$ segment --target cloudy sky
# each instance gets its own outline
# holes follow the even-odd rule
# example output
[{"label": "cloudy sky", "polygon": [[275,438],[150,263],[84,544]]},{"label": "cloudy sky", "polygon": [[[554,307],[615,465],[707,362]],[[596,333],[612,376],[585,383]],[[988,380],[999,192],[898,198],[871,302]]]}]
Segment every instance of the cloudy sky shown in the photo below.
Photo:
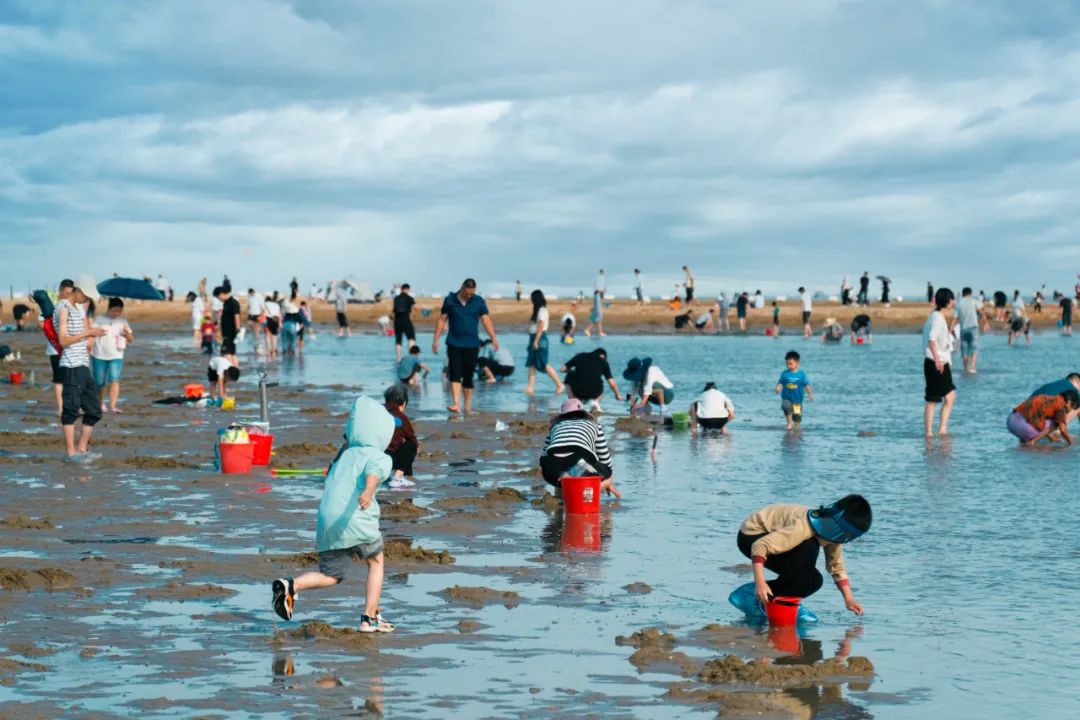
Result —
[{"label": "cloudy sky", "polygon": [[642,267],[651,293],[667,292],[689,262],[706,292],[747,288],[789,293],[800,284],[834,293],[842,275],[889,273],[903,292],[921,291],[926,282],[993,288],[1070,287],[1080,266],[1077,190],[1080,174],[1080,5],[1065,1],[1015,2],[928,0],[734,2],[678,0],[503,1],[203,0],[4,0],[0,16],[0,283],[37,286],[85,271],[97,277],[166,273],[181,290],[226,270],[238,284],[281,289],[295,272],[304,286],[352,272],[379,288],[403,279],[430,292],[447,290],[471,274],[490,292],[508,291],[514,279],[558,291],[588,287],[599,265],[627,292],[632,268]]}]

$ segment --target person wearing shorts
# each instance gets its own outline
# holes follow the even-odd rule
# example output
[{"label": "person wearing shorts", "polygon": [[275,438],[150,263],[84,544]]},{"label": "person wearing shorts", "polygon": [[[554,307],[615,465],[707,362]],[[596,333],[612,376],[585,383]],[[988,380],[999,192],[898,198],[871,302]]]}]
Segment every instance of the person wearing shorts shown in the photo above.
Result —
[{"label": "person wearing shorts", "polygon": [[499,348],[494,326],[485,301],[476,292],[476,281],[468,277],[458,291],[449,294],[444,300],[440,316],[437,321],[432,351],[437,354],[439,341],[443,331],[447,330],[448,379],[450,383],[453,402],[447,409],[451,412],[469,414],[471,409],[471,399],[480,347],[479,326],[482,322],[496,352]]},{"label": "person wearing shorts", "polygon": [[407,282],[401,286],[400,292],[393,300],[393,327],[395,339],[395,349],[397,361],[401,361],[403,340],[407,339],[409,348],[414,347],[416,337],[415,328],[411,319],[411,312],[415,304],[415,300],[411,295],[411,286]]},{"label": "person wearing shorts", "polygon": [[691,431],[696,433],[699,425],[703,428],[719,430],[722,434],[726,434],[725,427],[735,415],[735,410],[728,396],[717,389],[715,382],[707,382],[702,393],[691,405],[689,410]]},{"label": "person wearing shorts", "polygon": [[804,337],[808,338],[812,336],[813,332],[810,322],[812,311],[812,299],[810,295],[804,287],[798,287],[798,293],[802,306],[802,315],[803,331]]},{"label": "person wearing shorts", "polygon": [[121,412],[119,405],[120,382],[124,363],[124,353],[127,345],[134,340],[134,335],[128,323],[123,317],[124,304],[121,298],[109,298],[107,314],[103,317],[94,318],[93,326],[106,329],[106,334],[96,339],[91,350],[91,367],[94,381],[99,390],[102,413],[109,411],[116,413]]},{"label": "person wearing shorts", "polygon": [[939,288],[935,294],[935,309],[928,318],[923,328],[925,395],[924,418],[924,430],[927,437],[933,437],[933,420],[937,405],[942,403],[938,433],[944,436],[948,431],[948,423],[956,397],[956,391],[951,372],[951,360],[953,337],[943,313],[955,305],[955,296],[949,288]]},{"label": "person wearing shorts", "polygon": [[1060,320],[1061,326],[1061,335],[1072,336],[1072,315],[1074,300],[1069,297],[1065,296],[1060,299],[1061,316]]},{"label": "person wearing shorts", "polygon": [[237,359],[236,337],[240,326],[240,303],[232,296],[231,291],[219,285],[214,291],[214,295],[222,304],[218,326],[221,336],[220,350],[222,355],[238,364]]},{"label": "person wearing shorts", "polygon": [[779,377],[775,391],[781,395],[781,408],[786,420],[787,430],[797,429],[801,425],[802,415],[802,407],[804,400],[804,392],[813,401],[813,391],[806,373],[800,368],[801,358],[797,351],[789,351],[785,356],[785,369]]}]

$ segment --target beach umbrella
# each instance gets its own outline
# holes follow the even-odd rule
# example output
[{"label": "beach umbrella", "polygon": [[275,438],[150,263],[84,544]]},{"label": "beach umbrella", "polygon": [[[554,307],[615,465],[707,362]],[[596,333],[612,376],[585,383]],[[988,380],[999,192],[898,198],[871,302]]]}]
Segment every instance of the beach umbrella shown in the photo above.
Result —
[{"label": "beach umbrella", "polygon": [[106,296],[143,300],[165,300],[164,294],[158,290],[148,281],[143,279],[115,277],[102,282],[97,285],[97,291]]},{"label": "beach umbrella", "polygon": [[88,298],[96,302],[100,300],[99,292],[96,288],[97,284],[92,277],[86,274],[80,274],[75,281],[77,287],[81,288]]}]

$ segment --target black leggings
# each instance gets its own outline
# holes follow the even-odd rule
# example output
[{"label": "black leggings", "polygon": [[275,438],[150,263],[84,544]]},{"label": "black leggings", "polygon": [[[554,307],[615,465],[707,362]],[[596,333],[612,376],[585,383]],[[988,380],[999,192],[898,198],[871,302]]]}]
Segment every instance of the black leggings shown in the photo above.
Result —
[{"label": "black leggings", "polygon": [[418,445],[410,440],[405,440],[398,448],[393,451],[388,451],[385,453],[392,458],[392,466],[395,471],[400,470],[407,476],[413,476],[413,463],[416,457],[418,449]]},{"label": "black leggings", "polygon": [[558,453],[569,452],[568,457],[560,457],[550,454],[546,454],[540,457],[539,465],[544,479],[547,483],[557,488],[561,487],[561,477],[581,459],[597,469],[600,475],[606,477],[611,475],[604,476],[602,467],[594,454],[580,447],[559,447],[554,449]]},{"label": "black leggings", "polygon": [[[816,592],[822,587],[823,577],[816,567],[816,563],[820,550],[820,545],[816,538],[811,537],[789,551],[766,557],[765,568],[777,573],[778,577],[767,582],[774,595],[805,598]],[[737,538],[738,548],[743,555],[750,559],[752,544],[765,534],[747,535],[740,532]]]}]

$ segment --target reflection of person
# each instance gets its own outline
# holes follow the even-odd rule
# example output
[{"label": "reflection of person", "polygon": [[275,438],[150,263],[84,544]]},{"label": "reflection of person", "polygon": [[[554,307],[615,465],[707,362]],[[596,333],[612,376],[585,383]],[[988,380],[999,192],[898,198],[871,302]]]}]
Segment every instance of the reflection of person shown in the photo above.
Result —
[{"label": "reflection of person", "polygon": [[494,326],[484,299],[476,294],[476,281],[468,277],[457,292],[451,293],[444,299],[441,314],[437,321],[433,346],[433,353],[437,354],[439,339],[443,331],[447,330],[448,377],[451,387],[453,402],[447,409],[453,413],[463,412],[466,416],[470,413],[472,393],[480,346],[479,326],[482,322],[496,352],[499,348]]},{"label": "reflection of person", "polygon": [[364,608],[360,620],[359,631],[363,633],[392,632],[396,627],[383,618],[380,605],[384,574],[384,540],[379,528],[380,508],[374,494],[391,473],[392,461],[385,451],[394,436],[395,424],[390,412],[370,398],[361,395],[355,402],[346,426],[346,444],[329,468],[319,509],[316,540],[319,557],[319,570],[306,572],[298,577],[277,579],[272,584],[273,608],[281,618],[291,621],[298,593],[303,590],[328,588],[345,581],[355,567],[354,556],[362,559],[368,566]]},{"label": "reflection of person", "polygon": [[[827,567],[844,599],[846,608],[858,615],[863,614],[863,608],[853,595],[843,558],[842,545],[859,537],[868,531],[872,522],[871,505],[860,495],[849,495],[829,506],[822,506],[814,510],[807,506],[795,504],[776,504],[767,506],[750,515],[739,528],[737,543],[741,553],[753,561],[755,595],[760,602],[767,603],[773,596],[805,598],[815,593],[823,585],[823,577],[815,566],[820,549],[824,548]],[[775,579],[766,582],[764,572],[765,568],[778,574]]]}]

